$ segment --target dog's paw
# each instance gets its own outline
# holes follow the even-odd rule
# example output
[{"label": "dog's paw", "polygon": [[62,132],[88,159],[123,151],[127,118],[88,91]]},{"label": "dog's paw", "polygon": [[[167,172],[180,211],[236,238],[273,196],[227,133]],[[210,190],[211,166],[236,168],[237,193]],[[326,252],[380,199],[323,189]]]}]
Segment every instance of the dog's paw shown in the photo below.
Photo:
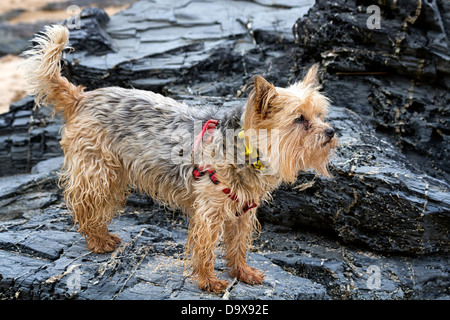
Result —
[{"label": "dog's paw", "polygon": [[255,268],[245,265],[244,267],[231,269],[230,273],[231,277],[237,278],[238,280],[252,285],[257,284],[261,284],[264,280],[264,274],[259,270]]},{"label": "dog's paw", "polygon": [[87,241],[87,245],[88,249],[95,253],[106,253],[114,251],[117,245],[120,244],[121,240],[117,235],[112,234],[108,234],[108,236],[96,237],[88,237]]},{"label": "dog's paw", "polygon": [[228,282],[226,281],[220,280],[217,278],[211,278],[201,279],[199,278],[197,282],[200,289],[210,292],[215,293],[221,293],[225,291],[228,286]]}]

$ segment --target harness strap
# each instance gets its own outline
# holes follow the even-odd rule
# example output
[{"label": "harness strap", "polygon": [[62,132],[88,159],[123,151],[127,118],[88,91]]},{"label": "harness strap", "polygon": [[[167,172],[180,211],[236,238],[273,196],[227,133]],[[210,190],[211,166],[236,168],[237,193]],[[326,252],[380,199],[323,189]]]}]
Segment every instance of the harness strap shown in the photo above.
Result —
[{"label": "harness strap", "polygon": [[196,166],[193,171],[194,180],[197,181],[201,177],[207,172],[208,172],[210,180],[215,184],[221,183],[220,182],[215,174],[217,173],[208,166],[206,166],[206,168],[198,166]]},{"label": "harness strap", "polygon": [[[236,213],[237,218],[238,217],[245,213],[249,210],[253,208],[257,207],[257,204],[253,202],[246,202],[244,206],[243,211],[242,213]],[[228,197],[232,200],[236,202],[239,202],[239,200],[235,194],[230,194],[231,192],[232,191],[228,188],[222,189],[222,191],[229,196]]]},{"label": "harness strap", "polygon": [[[197,181],[207,172],[212,183],[216,185],[220,183],[218,179],[215,171],[209,166],[196,166],[192,173],[195,181]],[[194,152],[198,147],[198,146],[204,135],[207,130],[211,134],[213,134],[216,127],[218,123],[218,120],[209,119],[205,124],[202,129],[201,134],[197,138],[194,145]],[[236,217],[238,217],[245,213],[249,210],[253,208],[257,207],[257,204],[253,202],[246,202],[243,209],[242,213],[236,213]],[[238,198],[235,194],[231,193],[231,189],[225,188],[221,190],[232,200],[236,202],[240,202]]]},{"label": "harness strap", "polygon": [[208,129],[209,134],[213,134],[216,127],[218,123],[218,120],[215,120],[211,119],[207,121],[203,127],[201,133],[197,138],[194,145],[194,152],[197,149],[199,144],[203,137],[203,136]]}]

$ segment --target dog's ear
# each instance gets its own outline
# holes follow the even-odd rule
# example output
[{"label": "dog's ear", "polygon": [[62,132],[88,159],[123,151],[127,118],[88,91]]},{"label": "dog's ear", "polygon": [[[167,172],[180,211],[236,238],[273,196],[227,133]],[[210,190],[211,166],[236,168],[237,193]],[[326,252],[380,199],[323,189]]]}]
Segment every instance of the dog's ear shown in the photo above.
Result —
[{"label": "dog's ear", "polygon": [[259,75],[255,75],[253,79],[254,83],[254,88],[252,94],[253,102],[255,109],[255,111],[260,112],[264,119],[265,115],[266,116],[269,111],[271,100],[276,97],[278,93],[277,94],[276,88],[263,77]]},{"label": "dog's ear", "polygon": [[305,87],[310,86],[315,87],[319,86],[319,80],[318,78],[319,64],[317,63],[310,67],[302,81],[298,83],[300,86]]}]

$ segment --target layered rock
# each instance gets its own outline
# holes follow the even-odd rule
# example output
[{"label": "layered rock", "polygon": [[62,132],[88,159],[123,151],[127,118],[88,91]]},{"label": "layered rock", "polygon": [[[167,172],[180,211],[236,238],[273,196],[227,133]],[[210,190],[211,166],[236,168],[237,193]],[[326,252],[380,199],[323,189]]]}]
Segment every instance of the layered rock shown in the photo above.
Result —
[{"label": "layered rock", "polygon": [[[283,186],[274,193],[272,201],[261,206],[257,211],[264,228],[249,256],[251,264],[266,272],[267,279],[262,286],[248,286],[229,278],[220,258],[216,266],[219,276],[232,282],[223,299],[432,299],[449,297],[448,264],[450,205],[447,148],[448,92],[445,45],[448,17],[445,13],[446,3],[423,1],[420,10],[411,2],[382,6],[381,30],[367,30],[367,1],[344,3],[319,0],[303,19],[308,4],[295,5],[281,1],[232,1],[228,7],[221,2],[139,2],[112,18],[93,8],[83,11],[80,30],[71,30],[71,42],[76,51],[65,57],[65,73],[73,82],[86,85],[90,89],[113,85],[157,91],[191,104],[220,106],[223,110],[244,103],[248,79],[258,72],[280,87],[298,79],[309,64],[320,60],[323,68],[322,80],[326,94],[332,98],[329,119],[340,139],[332,161],[333,179],[317,177],[310,173],[302,173],[295,184]],[[58,144],[59,118],[51,122],[47,109],[33,110],[32,100],[28,98],[13,106],[10,113],[0,116],[0,135],[5,147],[0,153],[2,174],[31,173],[0,178],[0,294],[2,298],[169,299],[215,299],[219,297],[200,292],[191,280],[182,275],[182,254],[187,232],[186,218],[176,212],[168,214],[148,197],[133,193],[122,214],[110,227],[124,239],[122,245],[111,255],[94,255],[86,250],[84,239],[76,232],[56,184],[62,157],[40,162],[62,154]],[[393,47],[385,39],[398,39]],[[418,13],[414,21],[407,17]]]},{"label": "layered rock", "polygon": [[[298,17],[306,13],[310,6],[309,1],[302,1],[294,3],[279,1],[268,3],[264,1],[232,1],[232,3],[220,2],[177,0],[169,4],[165,1],[146,2],[142,1],[135,3],[128,9],[117,14],[109,21],[100,10],[92,9],[82,11],[81,30],[71,29],[71,41],[75,51],[66,57],[70,64],[68,72],[74,82],[79,82],[91,88],[115,85],[172,93],[210,95],[235,95],[237,90],[254,74],[253,69],[263,73],[272,67],[276,68],[275,73],[283,68],[279,64],[270,62],[285,59],[287,54],[279,50],[293,43],[292,26]],[[282,73],[289,74],[290,65]]]},{"label": "layered rock", "polygon": [[32,167],[41,161],[56,157],[62,155],[62,151],[59,143],[62,120],[60,116],[52,117],[50,108],[34,109],[34,99],[28,96],[10,106],[10,112],[0,115],[0,176],[12,175],[20,173],[29,173]]},{"label": "layered rock", "polygon": [[449,142],[450,94],[450,57],[449,53],[450,7],[449,2],[436,0],[430,1],[387,1],[377,5],[380,10],[380,28],[373,28],[372,11],[367,9],[374,1],[332,1],[319,0],[304,18],[300,18],[292,28],[301,52],[298,57],[298,64],[320,61],[326,71],[323,79],[324,89],[335,104],[346,107],[365,117],[384,138],[396,145],[397,149],[407,156],[409,161],[428,174],[449,181]]},{"label": "layered rock", "polygon": [[[248,255],[249,263],[265,272],[266,279],[262,285],[253,286],[238,282],[228,276],[220,254],[216,266],[218,276],[229,281],[231,285],[223,295],[215,295],[200,291],[195,282],[184,273],[183,251],[187,235],[187,219],[183,214],[167,212],[144,196],[133,193],[120,217],[111,224],[110,229],[122,238],[122,243],[113,254],[94,254],[86,250],[86,243],[76,230],[55,183],[63,158],[45,161],[33,169],[33,174],[0,178],[0,202],[2,207],[0,226],[0,298],[5,299],[140,299],[369,299],[440,299],[449,297],[449,272],[446,257],[441,255],[399,256],[382,254],[347,246],[317,233],[293,231],[292,227],[284,227],[266,222],[260,237],[255,240],[253,251]],[[26,209],[33,206],[34,211]]]}]

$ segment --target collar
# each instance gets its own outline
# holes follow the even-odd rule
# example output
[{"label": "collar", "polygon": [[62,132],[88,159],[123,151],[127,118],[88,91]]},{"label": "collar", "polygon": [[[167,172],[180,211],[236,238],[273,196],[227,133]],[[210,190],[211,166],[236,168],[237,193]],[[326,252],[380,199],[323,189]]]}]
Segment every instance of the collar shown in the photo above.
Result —
[{"label": "collar", "polygon": [[238,133],[238,137],[241,141],[244,146],[245,150],[244,151],[244,155],[249,157],[250,164],[257,169],[261,171],[262,171],[266,170],[265,166],[261,163],[258,152],[257,148],[254,148],[249,142],[247,145],[246,141],[244,128]]},{"label": "collar", "polygon": [[[238,134],[238,139],[241,140],[242,144],[244,147],[244,156],[248,156],[251,165],[258,170],[262,171],[266,170],[265,166],[261,163],[258,152],[257,148],[253,148],[253,147],[250,143],[246,143],[244,128]],[[218,124],[218,120],[210,119],[204,125],[200,134],[197,138],[194,144],[194,151],[197,149],[206,131],[207,131],[211,134],[213,134]]]}]

